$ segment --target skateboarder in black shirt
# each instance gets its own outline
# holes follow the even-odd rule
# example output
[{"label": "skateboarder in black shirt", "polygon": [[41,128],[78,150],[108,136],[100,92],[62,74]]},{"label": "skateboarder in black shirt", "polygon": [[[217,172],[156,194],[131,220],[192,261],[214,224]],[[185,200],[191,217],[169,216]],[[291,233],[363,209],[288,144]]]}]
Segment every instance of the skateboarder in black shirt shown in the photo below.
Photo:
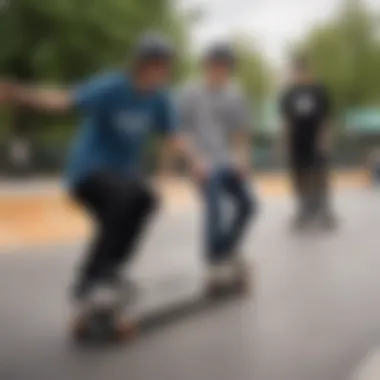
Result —
[{"label": "skateboarder in black shirt", "polygon": [[282,95],[280,104],[291,172],[294,188],[299,206],[295,221],[295,227],[302,227],[312,220],[317,220],[327,227],[332,227],[335,223],[330,207],[328,193],[328,170],[327,166],[329,153],[330,127],[329,122],[331,106],[329,95],[324,85],[316,81],[310,69],[308,61],[305,57],[298,57],[292,61],[292,80]]}]

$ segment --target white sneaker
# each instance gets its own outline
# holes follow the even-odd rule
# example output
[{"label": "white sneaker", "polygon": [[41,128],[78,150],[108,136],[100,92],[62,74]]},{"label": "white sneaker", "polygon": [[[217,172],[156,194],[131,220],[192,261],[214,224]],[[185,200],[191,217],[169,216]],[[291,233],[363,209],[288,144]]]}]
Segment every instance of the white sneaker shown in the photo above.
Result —
[{"label": "white sneaker", "polygon": [[114,287],[112,286],[107,285],[104,285],[97,287],[93,292],[89,298],[89,303],[98,307],[103,308],[112,308],[118,301],[120,297],[118,293]]}]

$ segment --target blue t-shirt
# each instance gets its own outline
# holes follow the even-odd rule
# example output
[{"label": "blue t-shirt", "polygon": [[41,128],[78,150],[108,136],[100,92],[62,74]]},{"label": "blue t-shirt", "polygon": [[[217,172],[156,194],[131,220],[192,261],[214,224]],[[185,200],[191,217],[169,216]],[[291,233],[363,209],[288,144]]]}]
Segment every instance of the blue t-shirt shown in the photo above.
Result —
[{"label": "blue t-shirt", "polygon": [[171,134],[175,128],[174,111],[168,95],[165,91],[153,91],[149,93],[139,92],[133,85],[127,76],[122,73],[110,73],[98,77],[78,87],[75,91],[74,99],[75,107],[81,111],[84,117],[83,124],[69,157],[67,172],[68,185],[72,186],[89,174],[101,170],[110,170],[124,174],[140,170],[144,145],[153,131],[163,134]]}]

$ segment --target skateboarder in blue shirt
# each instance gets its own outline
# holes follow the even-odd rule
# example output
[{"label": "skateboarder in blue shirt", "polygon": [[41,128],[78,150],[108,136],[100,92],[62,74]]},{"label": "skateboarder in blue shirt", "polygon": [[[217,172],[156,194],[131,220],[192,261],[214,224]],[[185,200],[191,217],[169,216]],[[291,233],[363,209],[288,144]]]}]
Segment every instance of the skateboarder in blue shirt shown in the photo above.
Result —
[{"label": "skateboarder in blue shirt", "polygon": [[179,148],[180,141],[175,132],[176,125],[173,107],[164,86],[169,79],[174,53],[172,46],[162,35],[150,34],[142,37],[137,43],[130,72],[113,72],[97,76],[72,90],[39,89],[11,83],[0,84],[0,99],[15,104],[49,112],[63,113],[76,109],[84,116],[80,130],[69,155],[66,177],[70,194],[89,212],[96,222],[95,234],[75,282],[73,293],[75,300],[81,301],[99,284],[118,284],[121,266],[135,252],[135,246],[157,205],[157,199],[153,190],[148,184],[142,169],[142,158],[145,144],[152,133],[158,133],[165,136],[172,148]]}]

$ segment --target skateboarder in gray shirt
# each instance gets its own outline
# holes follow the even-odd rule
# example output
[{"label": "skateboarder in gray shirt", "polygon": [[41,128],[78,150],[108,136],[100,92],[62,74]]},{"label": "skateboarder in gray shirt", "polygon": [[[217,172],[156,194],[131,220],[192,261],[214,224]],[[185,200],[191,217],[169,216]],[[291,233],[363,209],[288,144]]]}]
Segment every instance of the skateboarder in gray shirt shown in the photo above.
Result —
[{"label": "skateboarder in gray shirt", "polygon": [[[179,98],[179,111],[181,128],[188,141],[188,145],[192,151],[192,173],[204,201],[205,209],[205,240],[206,258],[210,268],[210,285],[220,285],[236,278],[242,278],[246,271],[239,247],[244,233],[256,209],[256,201],[250,188],[251,156],[250,128],[252,121],[248,103],[241,89],[233,80],[236,58],[232,49],[227,44],[217,44],[207,51],[202,62],[203,75],[198,79],[190,82],[181,90]],[[230,200],[233,207],[232,215],[225,215],[225,199]]]}]

